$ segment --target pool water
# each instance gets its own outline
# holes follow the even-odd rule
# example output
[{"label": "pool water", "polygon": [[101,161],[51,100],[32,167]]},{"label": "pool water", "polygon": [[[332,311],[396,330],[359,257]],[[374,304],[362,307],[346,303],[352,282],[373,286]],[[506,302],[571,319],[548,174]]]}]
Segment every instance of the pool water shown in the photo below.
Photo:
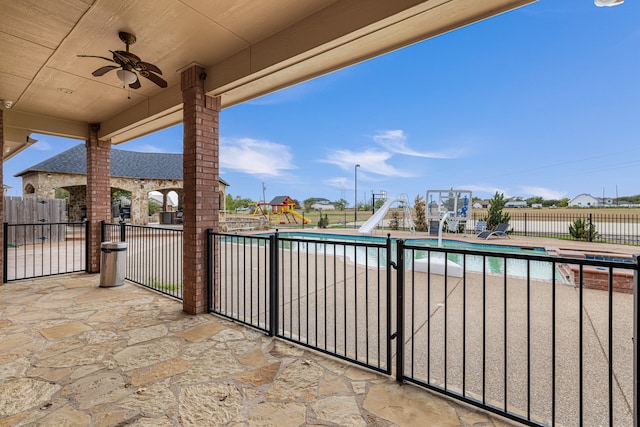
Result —
[{"label": "pool water", "polygon": [[[386,252],[373,247],[357,246],[348,246],[348,242],[385,244],[386,238],[367,236],[331,235],[315,233],[305,233],[285,232],[278,235],[283,238],[289,238],[333,242],[328,244],[284,241],[284,248],[295,250],[301,250],[339,256],[346,256],[351,262],[362,265],[385,267],[387,265]],[[508,259],[498,256],[465,255],[453,253],[448,253],[447,259],[465,267],[466,271],[483,272],[483,260],[486,273],[495,274],[505,274],[505,269],[508,276],[525,277],[529,274],[530,279],[549,280],[555,275],[556,279],[563,281],[562,275],[554,271],[552,262],[538,261],[530,261],[519,259]],[[487,244],[463,242],[452,240],[442,240],[443,247],[449,249],[463,249],[480,251],[484,250],[509,254],[524,254],[542,256],[547,254],[544,248],[525,248],[502,245],[491,245]],[[438,241],[434,239],[412,239],[405,242],[410,246],[423,246],[437,249]],[[412,250],[414,259],[427,258],[431,252],[431,258],[443,258],[445,254],[441,252]],[[407,259],[405,268],[412,269],[412,259]],[[392,254],[395,254],[395,240],[392,240]],[[526,271],[529,264],[529,272]]]}]

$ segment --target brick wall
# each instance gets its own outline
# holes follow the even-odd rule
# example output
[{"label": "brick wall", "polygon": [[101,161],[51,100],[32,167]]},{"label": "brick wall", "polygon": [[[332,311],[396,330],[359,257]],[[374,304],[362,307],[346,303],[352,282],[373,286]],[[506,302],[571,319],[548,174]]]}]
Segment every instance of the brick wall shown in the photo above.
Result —
[{"label": "brick wall", "polygon": [[185,312],[192,314],[204,313],[208,310],[207,267],[207,238],[206,229],[211,228],[218,231],[219,205],[219,124],[220,98],[206,96],[204,83],[206,78],[205,70],[198,66],[194,66],[182,72],[181,83],[183,98],[183,181],[184,192],[183,205],[184,209],[183,222],[184,243],[183,254],[183,307]]},{"label": "brick wall", "polygon": [[86,189],[87,219],[89,223],[89,256],[87,262],[87,268],[89,272],[96,273],[100,271],[101,243],[101,221],[110,221],[111,215],[110,172],[110,141],[102,141],[98,139],[97,133],[99,129],[99,125],[90,125],[89,137],[86,143],[87,163],[87,185]]}]

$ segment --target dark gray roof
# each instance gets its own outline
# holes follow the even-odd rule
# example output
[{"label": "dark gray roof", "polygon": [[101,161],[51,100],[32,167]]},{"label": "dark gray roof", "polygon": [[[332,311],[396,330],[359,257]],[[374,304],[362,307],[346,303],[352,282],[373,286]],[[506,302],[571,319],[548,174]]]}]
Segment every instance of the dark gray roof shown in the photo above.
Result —
[{"label": "dark gray roof", "polygon": [[[183,154],[165,153],[147,153],[122,150],[111,148],[110,172],[111,176],[147,179],[183,179]],[[49,159],[43,161],[15,175],[19,177],[30,172],[44,172],[78,174],[86,175],[86,148],[84,144],[79,144]],[[220,179],[221,184],[228,185],[224,180]]]}]

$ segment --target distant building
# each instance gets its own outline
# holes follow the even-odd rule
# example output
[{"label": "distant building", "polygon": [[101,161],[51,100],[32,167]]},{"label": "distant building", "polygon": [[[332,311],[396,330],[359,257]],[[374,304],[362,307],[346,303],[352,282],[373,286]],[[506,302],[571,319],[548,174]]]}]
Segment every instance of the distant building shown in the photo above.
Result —
[{"label": "distant building", "polygon": [[579,195],[572,199],[569,203],[569,207],[580,207],[584,208],[593,207],[601,207],[607,205],[607,201],[609,206],[613,203],[611,200],[605,200],[605,203],[603,203],[603,199],[594,197],[589,194],[584,193]]},{"label": "distant building", "polygon": [[505,203],[505,208],[526,208],[528,205],[526,201],[522,200],[511,200]]},{"label": "distant building", "polygon": [[473,202],[472,207],[475,209],[488,209],[490,206],[490,202],[485,200],[481,200]]},{"label": "distant building", "polygon": [[311,209],[319,210],[323,211],[328,210],[334,210],[336,209],[334,205],[327,199],[322,198],[318,198],[310,205]]}]

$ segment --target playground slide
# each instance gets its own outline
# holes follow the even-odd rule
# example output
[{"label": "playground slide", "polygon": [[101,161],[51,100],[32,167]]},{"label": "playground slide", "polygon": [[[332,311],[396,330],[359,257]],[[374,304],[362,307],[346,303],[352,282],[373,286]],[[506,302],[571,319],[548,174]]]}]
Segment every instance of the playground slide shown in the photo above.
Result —
[{"label": "playground slide", "polygon": [[292,210],[287,213],[291,213],[294,217],[301,219],[306,224],[310,223],[311,221],[309,218],[305,217],[297,212],[293,210]]},{"label": "playground slide", "polygon": [[361,233],[370,233],[379,223],[383,221],[387,213],[391,207],[393,203],[400,202],[405,202],[405,200],[395,198],[397,199],[389,199],[376,211],[374,215],[361,226],[358,231]]}]

